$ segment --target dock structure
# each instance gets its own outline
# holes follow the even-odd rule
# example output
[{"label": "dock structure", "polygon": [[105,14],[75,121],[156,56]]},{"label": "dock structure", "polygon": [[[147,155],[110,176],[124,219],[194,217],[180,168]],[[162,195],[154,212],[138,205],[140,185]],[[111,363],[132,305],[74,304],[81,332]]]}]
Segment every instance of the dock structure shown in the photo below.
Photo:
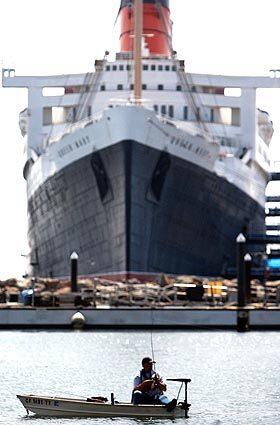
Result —
[{"label": "dock structure", "polygon": [[[273,281],[280,279],[280,268],[276,266],[270,267],[270,260],[280,260],[280,234],[271,233],[280,231],[280,224],[272,224],[266,223],[266,231],[262,234],[246,234],[246,238],[242,233],[236,238],[237,254],[236,268],[227,269],[227,277],[237,276],[238,288],[238,305],[240,308],[237,318],[237,329],[241,331],[245,331],[249,329],[249,314],[243,310],[251,301],[251,280],[255,278],[260,280],[263,285],[265,294],[264,301],[266,298],[266,282],[268,278]],[[279,217],[280,221],[280,195],[274,195],[272,196],[266,196],[266,202],[268,205],[265,211],[266,218]],[[261,247],[262,252],[255,253],[261,258],[261,260],[258,268],[254,263],[253,258],[250,254],[253,250],[251,245]],[[280,182],[280,172],[271,172],[269,181]],[[278,300],[280,290],[277,290],[277,298]],[[276,206],[271,206],[271,204],[276,204]],[[265,306],[266,301],[263,302]]]},{"label": "dock structure", "polygon": [[[33,328],[58,328],[79,329],[83,328],[134,329],[148,328],[169,329],[185,328],[200,329],[235,329],[238,320],[239,325],[244,323],[244,317],[251,328],[280,329],[280,285],[276,282],[268,281],[265,289],[258,280],[248,282],[248,275],[249,269],[247,266],[242,282],[244,291],[238,295],[240,288],[235,279],[231,280],[219,278],[212,278],[188,276],[166,276],[158,281],[144,283],[133,279],[127,282],[111,281],[100,278],[78,280],[77,292],[73,293],[71,289],[71,281],[64,282],[53,279],[36,279],[36,295],[32,302],[22,295],[16,303],[15,296],[15,283],[11,286],[7,286],[0,302],[0,328],[4,329]],[[251,267],[251,257],[246,254],[246,265]],[[18,288],[23,288],[23,281]],[[241,294],[244,300],[239,300]],[[26,282],[26,289],[30,282]],[[254,272],[253,268],[251,278]]]},{"label": "dock structure", "polygon": [[280,208],[276,208],[278,207],[274,208],[269,208],[266,212],[266,217],[280,217]]},{"label": "dock structure", "polygon": [[269,258],[280,258],[280,250],[278,249],[272,249],[268,255],[267,253],[268,257]]},{"label": "dock structure", "polygon": [[275,244],[280,245],[280,236],[278,235],[258,234],[249,234],[246,239],[246,242],[249,244],[256,244],[260,245]]},{"label": "dock structure", "polygon": [[266,198],[266,202],[278,202],[276,203],[280,202],[280,196],[267,196]]},{"label": "dock structure", "polygon": [[[264,259],[280,259],[280,251],[278,245],[280,246],[280,234],[275,232],[280,232],[280,195],[276,194],[266,196],[266,205],[265,216],[269,219],[274,218],[274,221],[270,221],[266,220],[265,230],[265,234],[250,234],[246,235],[246,243],[250,245],[258,245],[262,250]],[[263,278],[267,272],[268,268],[268,263],[267,267],[253,268],[251,272],[253,277]],[[275,171],[270,173],[270,182],[280,182],[280,171]],[[274,279],[280,279],[280,269],[274,268],[269,270],[269,275]],[[279,220],[279,224],[275,222],[275,218]]]},{"label": "dock structure", "polygon": [[[272,172],[270,175],[270,181],[280,181],[280,172]],[[273,202],[275,201],[270,201]]]},{"label": "dock structure", "polygon": [[[0,328],[5,329],[30,328],[59,328],[72,329],[72,317],[79,311],[84,318],[85,324],[85,328],[94,329],[106,328],[111,329],[146,329],[150,328],[165,329],[236,329],[236,319],[239,309],[236,307],[200,307],[192,307],[184,308],[172,307],[155,309],[134,307],[132,308],[125,307],[117,308],[82,308],[78,309],[74,307],[70,308],[38,308],[34,307],[10,308],[0,308]],[[249,317],[251,329],[280,329],[280,307],[259,307],[249,306],[242,309]]]},{"label": "dock structure", "polygon": [[266,231],[280,231],[280,224],[278,225],[274,225],[266,224]]}]

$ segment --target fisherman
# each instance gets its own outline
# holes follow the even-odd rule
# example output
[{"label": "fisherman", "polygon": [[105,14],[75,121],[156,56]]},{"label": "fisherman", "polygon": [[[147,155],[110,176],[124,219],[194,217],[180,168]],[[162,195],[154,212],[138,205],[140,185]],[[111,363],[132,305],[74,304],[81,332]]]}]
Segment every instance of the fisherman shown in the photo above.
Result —
[{"label": "fisherman", "polygon": [[145,357],[142,361],[142,368],[138,376],[134,380],[134,387],[132,397],[132,403],[137,405],[138,404],[161,404],[165,406],[168,412],[171,412],[176,407],[177,403],[176,398],[170,401],[168,397],[163,394],[167,388],[162,379],[153,369],[153,360],[149,357]]}]

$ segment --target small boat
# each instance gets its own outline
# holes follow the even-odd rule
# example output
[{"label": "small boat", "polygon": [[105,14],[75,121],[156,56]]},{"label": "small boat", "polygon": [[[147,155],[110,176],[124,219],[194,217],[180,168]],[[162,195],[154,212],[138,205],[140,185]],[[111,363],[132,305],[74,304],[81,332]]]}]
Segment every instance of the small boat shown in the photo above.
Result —
[{"label": "small boat", "polygon": [[42,417],[119,417],[142,418],[168,418],[172,419],[179,418],[187,418],[190,405],[187,402],[187,384],[190,380],[175,379],[185,385],[185,401],[179,404],[170,413],[163,405],[136,405],[129,403],[119,403],[114,400],[113,394],[111,394],[111,403],[107,402],[97,402],[90,398],[86,399],[67,398],[30,395],[17,395],[17,397],[22,403],[28,414],[31,412]]}]

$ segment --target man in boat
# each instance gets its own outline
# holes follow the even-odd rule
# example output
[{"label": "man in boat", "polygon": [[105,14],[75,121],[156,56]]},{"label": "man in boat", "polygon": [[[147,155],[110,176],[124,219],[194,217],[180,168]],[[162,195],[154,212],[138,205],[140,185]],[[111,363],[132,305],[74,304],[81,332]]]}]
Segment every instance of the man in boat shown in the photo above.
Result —
[{"label": "man in boat", "polygon": [[160,404],[164,405],[169,412],[173,410],[177,404],[177,399],[170,400],[167,396],[163,394],[167,388],[162,379],[153,369],[153,360],[149,357],[145,357],[142,361],[142,368],[140,371],[139,375],[135,377],[134,382],[134,387],[132,396],[132,400],[133,404]]}]

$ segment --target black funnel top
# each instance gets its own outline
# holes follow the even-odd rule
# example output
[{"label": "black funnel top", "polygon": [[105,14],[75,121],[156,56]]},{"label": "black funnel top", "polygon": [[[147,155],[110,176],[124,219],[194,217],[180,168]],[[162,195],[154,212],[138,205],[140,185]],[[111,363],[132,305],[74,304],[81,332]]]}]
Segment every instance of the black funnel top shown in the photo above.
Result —
[{"label": "black funnel top", "polygon": [[[169,8],[169,0],[143,0],[144,5],[146,3],[154,4],[158,2],[159,3],[164,7]],[[121,8],[129,6],[133,3],[133,0],[121,0]]]}]

